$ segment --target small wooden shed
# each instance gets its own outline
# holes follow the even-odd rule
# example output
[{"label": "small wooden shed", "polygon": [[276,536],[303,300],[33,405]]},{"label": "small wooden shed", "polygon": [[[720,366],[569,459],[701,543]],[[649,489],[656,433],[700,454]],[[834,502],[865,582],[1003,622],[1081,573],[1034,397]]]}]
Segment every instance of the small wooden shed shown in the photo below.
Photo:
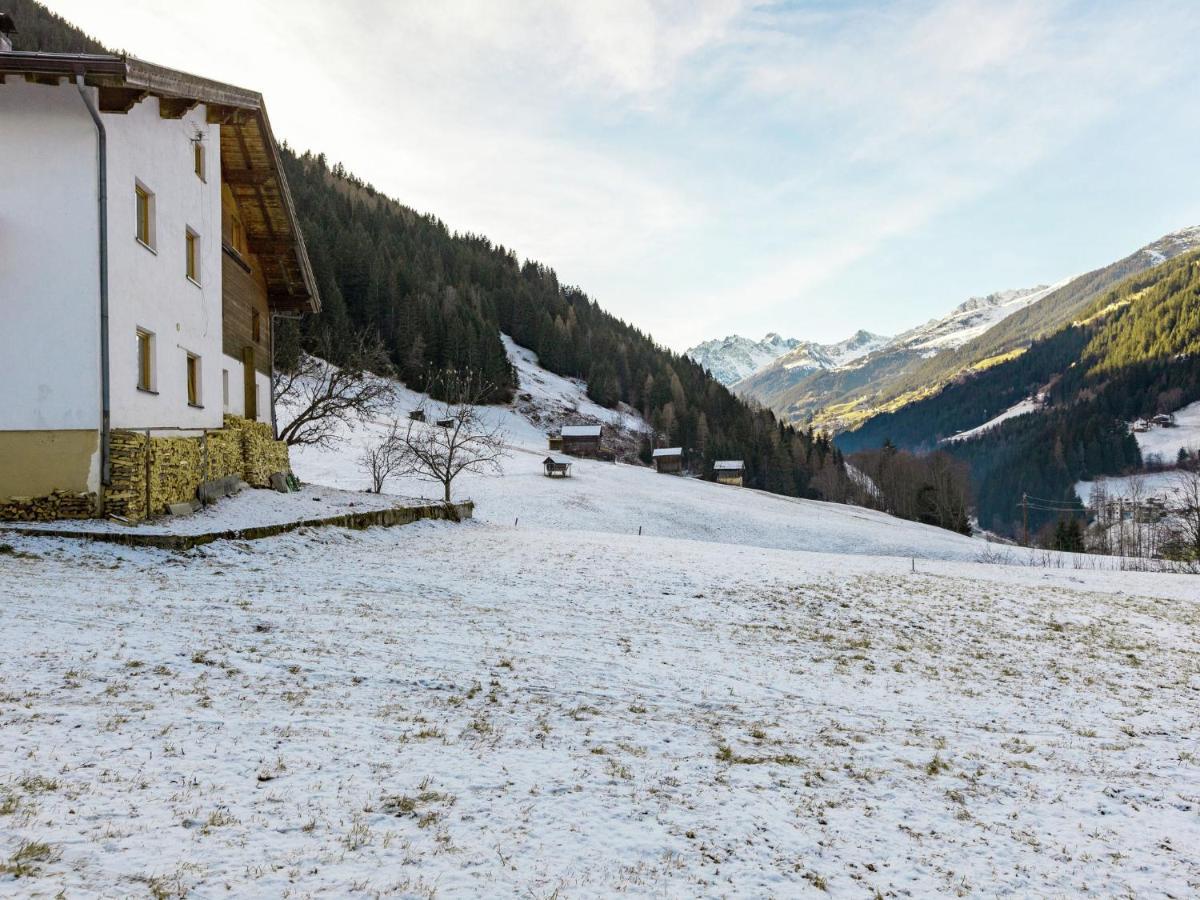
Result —
[{"label": "small wooden shed", "polygon": [[409,412],[409,419],[415,421],[420,422],[424,422],[426,418],[424,409],[417,408],[419,409],[414,409]]},{"label": "small wooden shed", "polygon": [[682,457],[683,451],[681,447],[661,448],[652,450],[652,458],[657,470],[661,474],[680,474],[683,469]]},{"label": "small wooden shed", "polygon": [[715,478],[719,483],[737,486],[743,486],[744,464],[742,460],[716,460],[713,465]]},{"label": "small wooden shed", "polygon": [[547,477],[570,477],[571,461],[564,458],[551,455],[543,459],[544,473]]},{"label": "small wooden shed", "polygon": [[601,446],[602,426],[597,424],[580,424],[578,425],[564,425],[561,429],[562,452],[579,457],[596,457]]}]

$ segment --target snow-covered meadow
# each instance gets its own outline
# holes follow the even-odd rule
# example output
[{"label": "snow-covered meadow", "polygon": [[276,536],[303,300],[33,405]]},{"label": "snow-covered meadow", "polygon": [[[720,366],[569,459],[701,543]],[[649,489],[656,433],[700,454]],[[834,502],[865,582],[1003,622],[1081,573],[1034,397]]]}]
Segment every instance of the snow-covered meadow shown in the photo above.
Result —
[{"label": "snow-covered meadow", "polygon": [[[551,481],[540,474],[542,432],[517,410],[503,410],[514,444],[502,478],[469,478],[455,492],[478,501],[476,520],[357,532],[316,528],[255,542],[220,541],[182,554],[0,533],[0,896],[607,896],[617,892],[671,896],[1194,895],[1200,890],[1200,577],[1000,564],[989,544],[865,511],[664,476],[633,466],[578,462],[573,479]],[[297,454],[300,477],[352,489],[364,484],[354,450],[369,428],[338,451]],[[582,404],[570,383],[545,374],[538,401]],[[428,492],[431,486],[405,480],[392,488],[403,495]]]}]

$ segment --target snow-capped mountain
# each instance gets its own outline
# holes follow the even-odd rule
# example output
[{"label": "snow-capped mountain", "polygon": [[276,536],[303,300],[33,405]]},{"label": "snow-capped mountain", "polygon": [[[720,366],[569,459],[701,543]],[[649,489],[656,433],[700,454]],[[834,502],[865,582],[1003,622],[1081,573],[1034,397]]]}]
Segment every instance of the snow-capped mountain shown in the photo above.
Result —
[{"label": "snow-capped mountain", "polygon": [[731,335],[724,338],[708,340],[686,351],[686,355],[702,366],[708,369],[717,380],[728,386],[752,374],[798,346],[800,342],[795,339],[785,339],[772,331],[758,342],[739,335]]},{"label": "snow-capped mountain", "polygon": [[686,355],[709,370],[717,380],[728,386],[735,384],[768,367],[782,366],[790,370],[809,371],[841,367],[888,343],[890,338],[861,330],[845,340],[830,344],[781,338],[778,334],[769,333],[758,343],[738,335],[706,341],[686,351]]},{"label": "snow-capped mountain", "polygon": [[899,349],[938,352],[958,348],[1014,313],[1034,303],[1073,280],[1073,276],[1051,285],[1041,285],[1030,288],[999,291],[985,296],[969,298],[943,317],[934,319],[898,335],[886,345],[886,349]]},{"label": "snow-capped mountain", "polygon": [[1156,265],[1180,254],[1200,247],[1200,226],[1191,226],[1166,235],[1141,249],[1140,253],[1145,255],[1152,265]]},{"label": "snow-capped mountain", "polygon": [[835,369],[853,362],[888,344],[892,339],[886,336],[871,333],[860,329],[854,335],[840,342],[824,345],[813,342],[801,342],[792,350],[775,361],[773,365],[795,371],[814,371],[820,369]]}]

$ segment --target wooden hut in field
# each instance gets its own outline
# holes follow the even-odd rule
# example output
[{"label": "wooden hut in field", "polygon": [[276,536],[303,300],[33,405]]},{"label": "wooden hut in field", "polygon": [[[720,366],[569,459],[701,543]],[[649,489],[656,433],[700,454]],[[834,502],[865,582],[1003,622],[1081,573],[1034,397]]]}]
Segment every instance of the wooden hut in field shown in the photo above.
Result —
[{"label": "wooden hut in field", "polygon": [[658,474],[680,474],[683,470],[683,451],[681,447],[657,448],[652,451],[652,458]]},{"label": "wooden hut in field", "polygon": [[562,457],[551,455],[543,459],[544,474],[548,477],[570,477],[571,461]]},{"label": "wooden hut in field", "polygon": [[561,452],[578,457],[596,458],[599,454],[601,443],[602,425],[583,424],[581,425],[564,425],[561,429]]},{"label": "wooden hut in field", "polygon": [[744,464],[742,460],[716,460],[713,467],[715,479],[719,483],[742,487],[743,485]]}]

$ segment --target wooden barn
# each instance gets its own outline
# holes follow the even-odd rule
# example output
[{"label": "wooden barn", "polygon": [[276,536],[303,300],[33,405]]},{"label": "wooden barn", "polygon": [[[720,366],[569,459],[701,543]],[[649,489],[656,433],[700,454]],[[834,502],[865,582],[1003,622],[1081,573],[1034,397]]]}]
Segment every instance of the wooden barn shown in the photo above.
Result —
[{"label": "wooden barn", "polygon": [[744,464],[742,460],[716,460],[713,467],[715,479],[719,483],[742,487],[743,483]]},{"label": "wooden barn", "polygon": [[672,448],[660,448],[652,450],[652,458],[657,471],[661,474],[680,474],[683,470],[683,452],[681,446]]},{"label": "wooden barn", "polygon": [[583,425],[564,425],[561,429],[561,452],[580,457],[598,458],[601,445],[602,425],[585,424]]}]

